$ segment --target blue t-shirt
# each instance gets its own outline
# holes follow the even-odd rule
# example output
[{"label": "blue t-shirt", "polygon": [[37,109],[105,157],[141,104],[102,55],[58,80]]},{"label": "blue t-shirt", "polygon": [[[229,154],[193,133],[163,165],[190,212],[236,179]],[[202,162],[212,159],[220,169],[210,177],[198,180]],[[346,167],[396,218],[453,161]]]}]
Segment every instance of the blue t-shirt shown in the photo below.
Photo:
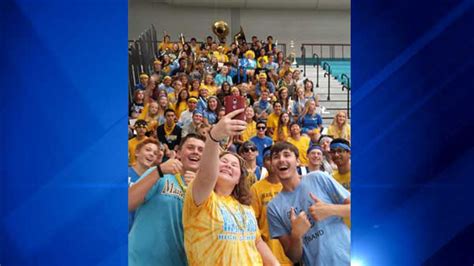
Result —
[{"label": "blue t-shirt", "polygon": [[217,114],[207,109],[205,111],[204,109],[204,113],[203,117],[207,119],[209,124],[212,125],[217,123]]},{"label": "blue t-shirt", "polygon": [[350,198],[350,193],[325,172],[317,171],[304,176],[300,183],[293,192],[288,192],[282,191],[268,204],[267,213],[270,234],[272,238],[277,238],[284,235],[289,235],[291,231],[290,211],[293,206],[297,214],[304,210],[308,214],[308,218],[311,224],[311,228],[306,233],[303,237],[303,259],[304,265],[350,265],[350,231],[341,217],[333,216],[327,218],[319,222],[315,222],[309,213],[309,208],[314,202],[308,193],[312,192],[319,200],[332,204],[342,204],[346,198]]},{"label": "blue t-shirt", "polygon": [[[155,265],[187,265],[187,259],[184,248],[184,238],[182,222],[182,213],[184,193],[175,176],[166,174],[156,182],[146,195],[145,200],[140,207],[136,210],[134,222],[128,238],[128,266]],[[152,167],[141,176],[140,180],[156,169],[156,167]]]},{"label": "blue t-shirt", "polygon": [[301,118],[299,122],[302,127],[302,133],[306,133],[311,130],[313,130],[319,127],[323,123],[322,120],[321,116],[318,114],[314,115],[306,114],[305,116]]},{"label": "blue t-shirt", "polygon": [[[128,185],[129,187],[135,183],[139,178],[139,176],[133,168],[134,167],[128,167]],[[131,211],[128,216],[129,226],[129,233],[133,223],[134,219],[135,211]]]},{"label": "blue t-shirt", "polygon": [[264,138],[257,137],[259,136],[255,136],[250,139],[250,141],[251,141],[255,144],[259,153],[256,159],[257,159],[256,162],[258,166],[262,167],[263,165],[263,152],[266,147],[270,147],[273,143],[273,141],[270,137],[266,136],[262,137]]}]

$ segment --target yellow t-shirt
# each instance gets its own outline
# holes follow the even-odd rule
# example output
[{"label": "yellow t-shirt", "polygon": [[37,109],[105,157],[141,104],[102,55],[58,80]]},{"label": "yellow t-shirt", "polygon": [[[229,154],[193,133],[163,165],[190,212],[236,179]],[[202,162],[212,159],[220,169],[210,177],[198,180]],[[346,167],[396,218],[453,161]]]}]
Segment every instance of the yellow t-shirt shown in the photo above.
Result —
[{"label": "yellow t-shirt", "polygon": [[328,132],[327,134],[332,136],[335,138],[343,138],[349,141],[350,143],[351,139],[351,132],[350,125],[345,126],[342,130],[335,126],[331,125],[328,128]]},{"label": "yellow t-shirt", "polygon": [[[348,172],[344,174],[340,174],[337,169],[333,171],[333,176],[335,180],[339,183],[346,189],[349,191],[351,191],[351,171]],[[351,222],[350,218],[344,218],[344,221],[349,228],[351,228]]]},{"label": "yellow t-shirt", "polygon": [[186,110],[187,108],[188,110],[188,106],[186,101],[181,101],[178,105],[177,103],[176,111],[176,115],[179,120],[179,118],[182,112]]},{"label": "yellow t-shirt", "polygon": [[255,137],[257,133],[256,126],[256,122],[254,121],[250,122],[252,123],[248,123],[247,128],[243,131],[242,135],[242,139],[244,142],[250,140],[254,135]]},{"label": "yellow t-shirt", "polygon": [[340,174],[337,169],[333,171],[333,176],[335,180],[339,182],[343,187],[349,191],[351,191],[351,171],[348,172],[344,174]]},{"label": "yellow t-shirt", "polygon": [[291,137],[288,138],[288,142],[296,146],[299,152],[299,156],[300,164],[306,166],[308,162],[307,156],[306,156],[308,148],[309,148],[310,140],[310,138],[304,135],[303,136],[302,135],[298,141],[297,141]]},{"label": "yellow t-shirt", "polygon": [[293,265],[290,259],[285,256],[284,250],[278,239],[271,239],[267,217],[267,205],[282,189],[282,183],[271,184],[267,179],[263,179],[251,186],[252,202],[252,208],[254,209],[256,218],[259,226],[262,238],[266,243],[281,265]]},{"label": "yellow t-shirt", "polygon": [[278,131],[278,126],[274,131],[273,137],[273,141],[275,142],[280,141],[286,141],[288,139],[289,135],[288,127],[282,127],[282,132],[281,137]]},{"label": "yellow t-shirt", "polygon": [[193,91],[189,90],[187,91],[189,91],[189,95],[190,97],[194,97],[199,98],[199,91],[197,90],[194,91],[193,89]]},{"label": "yellow t-shirt", "polygon": [[148,138],[146,137],[140,141],[136,139],[136,136],[128,141],[128,145],[129,161],[129,166],[130,166],[134,165],[136,161],[135,154],[136,147],[138,144]]},{"label": "yellow t-shirt", "polygon": [[[267,128],[272,128],[274,132],[277,130],[279,119],[279,115],[274,114],[276,113],[272,113],[268,116],[267,121],[267,125],[266,123]],[[274,136],[275,133],[273,133]]]},{"label": "yellow t-shirt", "polygon": [[186,253],[189,265],[262,265],[262,259],[256,247],[256,239],[261,237],[258,228],[253,210],[250,206],[242,205],[231,196],[224,197],[216,195],[213,191],[207,200],[199,206],[196,206],[192,197],[192,189],[193,183],[191,183],[187,190],[184,201],[183,214],[184,240]]},{"label": "yellow t-shirt", "polygon": [[206,88],[208,91],[208,96],[215,96],[218,88],[217,87],[217,86],[210,85],[206,85],[202,83],[201,86],[201,88]]}]

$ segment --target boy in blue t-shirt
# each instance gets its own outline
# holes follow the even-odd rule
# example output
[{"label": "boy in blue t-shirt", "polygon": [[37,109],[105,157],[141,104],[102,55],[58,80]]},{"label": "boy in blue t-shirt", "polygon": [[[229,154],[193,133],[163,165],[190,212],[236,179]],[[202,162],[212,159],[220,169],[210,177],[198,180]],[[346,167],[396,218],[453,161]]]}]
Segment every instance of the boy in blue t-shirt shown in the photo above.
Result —
[{"label": "boy in blue t-shirt", "polygon": [[273,140],[269,137],[265,135],[266,131],[266,123],[261,120],[257,122],[256,127],[257,131],[257,135],[251,138],[250,141],[252,141],[256,146],[258,150],[257,163],[258,167],[263,167],[263,156],[265,147],[269,147],[273,144]]},{"label": "boy in blue t-shirt", "polygon": [[313,172],[300,178],[296,170],[298,154],[298,149],[293,145],[287,142],[279,142],[271,147],[271,155],[273,171],[278,176],[283,187],[282,191],[268,204],[267,213],[271,238],[278,238],[284,249],[287,256],[295,263],[302,259],[305,265],[350,265],[350,231],[341,218],[350,216],[350,193],[326,173],[319,171]]}]

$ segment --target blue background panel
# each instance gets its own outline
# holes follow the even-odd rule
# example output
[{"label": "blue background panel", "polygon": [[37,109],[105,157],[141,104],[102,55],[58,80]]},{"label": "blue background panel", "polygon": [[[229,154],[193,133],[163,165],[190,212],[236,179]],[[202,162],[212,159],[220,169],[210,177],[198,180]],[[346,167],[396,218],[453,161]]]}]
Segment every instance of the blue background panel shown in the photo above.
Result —
[{"label": "blue background panel", "polygon": [[128,1],[17,1],[7,0],[0,3],[0,8],[2,69],[0,106],[1,110],[1,194],[0,265],[127,265],[127,186],[126,182],[127,158],[127,19]]},{"label": "blue background panel", "polygon": [[353,148],[352,153],[352,257],[366,265],[473,265],[474,255],[472,251],[474,215],[472,196],[474,164],[474,118],[472,114],[474,59],[474,37],[470,33],[474,25],[474,1],[382,1],[352,1],[352,111]]}]

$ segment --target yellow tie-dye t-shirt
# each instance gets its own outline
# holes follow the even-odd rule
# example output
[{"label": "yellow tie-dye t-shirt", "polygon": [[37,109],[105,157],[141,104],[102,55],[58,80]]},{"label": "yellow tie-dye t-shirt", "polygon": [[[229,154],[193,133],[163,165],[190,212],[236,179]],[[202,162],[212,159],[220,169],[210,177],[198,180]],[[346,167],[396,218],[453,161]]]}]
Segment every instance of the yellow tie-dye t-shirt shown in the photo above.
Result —
[{"label": "yellow tie-dye t-shirt", "polygon": [[282,189],[282,184],[278,182],[277,184],[270,183],[267,179],[263,179],[251,186],[252,202],[252,208],[254,209],[259,228],[261,232],[262,238],[269,247],[272,252],[280,263],[282,265],[293,265],[290,259],[285,256],[284,250],[278,239],[271,239],[267,217],[267,205]]},{"label": "yellow tie-dye t-shirt", "polygon": [[186,253],[189,265],[262,265],[262,259],[256,247],[256,241],[260,236],[254,213],[251,207],[241,204],[231,196],[224,197],[219,196],[212,192],[208,199],[198,207],[192,197],[192,182],[187,190],[184,202],[183,213],[184,240]]}]

